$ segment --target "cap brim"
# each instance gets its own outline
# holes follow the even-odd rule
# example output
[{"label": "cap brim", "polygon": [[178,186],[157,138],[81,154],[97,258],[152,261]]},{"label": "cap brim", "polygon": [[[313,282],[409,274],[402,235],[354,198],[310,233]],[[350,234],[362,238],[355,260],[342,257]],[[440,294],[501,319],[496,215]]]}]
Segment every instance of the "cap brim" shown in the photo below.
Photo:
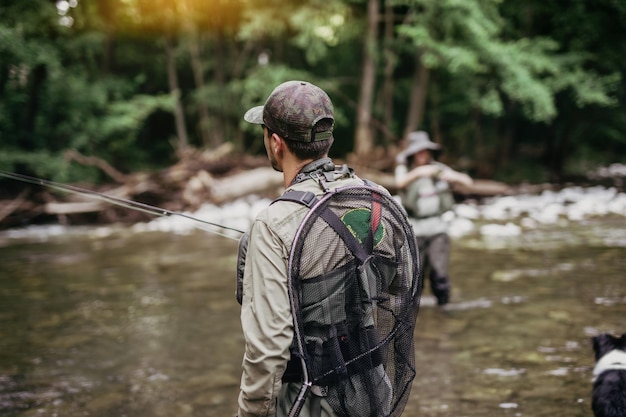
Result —
[{"label": "cap brim", "polygon": [[257,124],[263,124],[263,112],[264,106],[257,106],[250,109],[246,112],[244,116],[244,120],[250,123]]}]

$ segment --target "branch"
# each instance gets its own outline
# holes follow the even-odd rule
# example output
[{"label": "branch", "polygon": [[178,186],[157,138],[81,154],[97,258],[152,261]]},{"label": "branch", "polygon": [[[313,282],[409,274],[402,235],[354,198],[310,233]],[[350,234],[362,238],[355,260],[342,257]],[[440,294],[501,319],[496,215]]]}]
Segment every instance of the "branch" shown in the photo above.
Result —
[{"label": "branch", "polygon": [[72,160],[86,166],[96,166],[117,182],[120,183],[125,183],[127,179],[126,175],[117,170],[104,160],[100,158],[91,156],[91,157],[85,156],[74,150],[67,150],[65,153],[65,158],[70,161]]},{"label": "branch", "polygon": [[0,222],[20,207],[23,202],[24,202],[27,195],[30,191],[30,188],[25,188],[15,199],[0,211]]}]

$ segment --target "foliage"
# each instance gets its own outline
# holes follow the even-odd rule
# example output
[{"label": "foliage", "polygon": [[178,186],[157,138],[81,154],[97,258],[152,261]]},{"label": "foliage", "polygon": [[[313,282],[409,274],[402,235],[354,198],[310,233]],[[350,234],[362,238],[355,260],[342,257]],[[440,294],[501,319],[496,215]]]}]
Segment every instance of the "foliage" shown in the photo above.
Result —
[{"label": "foliage", "polygon": [[[208,146],[203,133],[234,143],[241,152],[263,153],[258,130],[241,121],[246,108],[262,103],[274,86],[287,79],[307,79],[327,89],[336,107],[337,156],[345,156],[351,151],[362,62],[362,41],[366,34],[367,1],[359,0],[149,0],[79,0],[75,3],[44,0],[0,1],[0,141],[2,148],[0,163],[3,167],[55,179],[103,179],[98,171],[65,161],[64,152],[69,149],[101,158],[122,171],[159,168],[176,160],[174,141],[181,128],[190,127],[190,144],[197,147]],[[380,95],[386,66],[392,63],[393,103],[376,100],[371,112],[377,118],[391,105],[394,117],[384,129],[399,138],[404,130],[411,86],[419,67],[427,68],[429,77],[420,87],[426,92],[422,126],[445,145],[448,161],[466,159],[473,174],[516,180],[530,179],[533,173],[553,180],[592,164],[609,164],[626,155],[626,120],[623,116],[626,97],[626,69],[622,63],[626,50],[626,6],[619,0],[573,0],[566,4],[557,0],[379,0],[381,19],[375,52]],[[393,37],[384,38],[383,12],[392,10]],[[172,41],[175,73],[167,65],[165,41]],[[173,117],[178,102],[184,113],[181,121]],[[172,91],[171,78],[175,76],[180,89]],[[396,143],[376,141],[392,151]],[[381,120],[377,120],[376,134],[382,136]]]},{"label": "foliage", "polygon": [[[499,0],[445,0],[439,1],[415,0],[409,2],[416,10],[412,19],[398,27],[399,34],[410,39],[415,47],[423,52],[422,62],[429,68],[442,70],[468,78],[468,99],[486,114],[497,117],[502,116],[505,110],[502,99],[519,103],[525,117],[534,122],[548,122],[556,117],[555,93],[571,87],[574,91],[577,102],[582,106],[592,103],[604,105],[612,104],[613,100],[608,94],[613,79],[595,76],[581,67],[583,58],[571,53],[567,55],[560,54],[558,43],[547,37],[521,37],[510,40],[502,35],[503,27],[508,23],[498,12]],[[580,82],[592,78],[591,82]]]}]

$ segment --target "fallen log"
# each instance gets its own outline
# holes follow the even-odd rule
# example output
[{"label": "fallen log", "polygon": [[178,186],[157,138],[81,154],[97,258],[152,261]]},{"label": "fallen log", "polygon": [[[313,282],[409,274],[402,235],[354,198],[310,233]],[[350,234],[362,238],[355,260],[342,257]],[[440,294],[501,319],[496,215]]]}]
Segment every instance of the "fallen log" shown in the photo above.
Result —
[{"label": "fallen log", "polygon": [[471,195],[483,197],[501,195],[506,195],[511,193],[511,187],[504,183],[496,181],[484,179],[475,179],[471,185],[462,185],[458,184],[453,187],[453,191],[465,195]]},{"label": "fallen log", "polygon": [[[510,186],[501,182],[485,179],[474,179],[473,183],[467,186],[463,185],[455,185],[452,190],[458,194],[465,196],[475,196],[484,197],[510,194],[512,191]],[[393,195],[399,192],[395,184],[395,179],[393,174],[372,170],[362,170],[356,172],[359,177],[368,179],[375,182],[389,190]]]},{"label": "fallen log", "polygon": [[57,215],[62,215],[84,213],[96,212],[105,210],[108,206],[108,204],[103,202],[98,201],[96,202],[70,202],[66,203],[54,202],[49,202],[45,204],[44,211],[46,214]]},{"label": "fallen log", "polygon": [[275,196],[279,195],[283,186],[283,179],[282,174],[268,167],[261,167],[230,176],[219,180],[216,180],[211,188],[210,195],[212,201],[219,204],[231,200],[251,194],[261,194],[270,191],[275,191]]}]

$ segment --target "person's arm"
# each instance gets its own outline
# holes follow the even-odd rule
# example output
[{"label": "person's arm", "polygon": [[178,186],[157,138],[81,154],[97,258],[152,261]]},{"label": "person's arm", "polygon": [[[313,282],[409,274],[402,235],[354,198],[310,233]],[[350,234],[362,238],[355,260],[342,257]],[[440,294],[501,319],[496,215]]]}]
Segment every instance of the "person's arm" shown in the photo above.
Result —
[{"label": "person's arm", "polygon": [[425,165],[419,166],[407,172],[406,165],[400,165],[396,166],[395,175],[395,183],[397,188],[402,189],[406,188],[410,183],[419,178],[424,177],[433,177],[442,171],[441,167],[434,165],[429,164]]},{"label": "person's arm", "polygon": [[452,184],[458,184],[462,185],[469,186],[473,183],[473,179],[468,175],[454,170],[448,167],[448,168],[442,170],[437,176],[442,180]]},{"label": "person's arm", "polygon": [[256,221],[251,231],[244,275],[241,321],[245,342],[245,349],[242,367],[242,375],[240,387],[238,417],[274,416],[275,412],[276,399],[282,385],[281,379],[290,356],[290,348],[293,337],[293,324],[287,286],[287,275],[284,248],[279,238],[261,221]]}]

